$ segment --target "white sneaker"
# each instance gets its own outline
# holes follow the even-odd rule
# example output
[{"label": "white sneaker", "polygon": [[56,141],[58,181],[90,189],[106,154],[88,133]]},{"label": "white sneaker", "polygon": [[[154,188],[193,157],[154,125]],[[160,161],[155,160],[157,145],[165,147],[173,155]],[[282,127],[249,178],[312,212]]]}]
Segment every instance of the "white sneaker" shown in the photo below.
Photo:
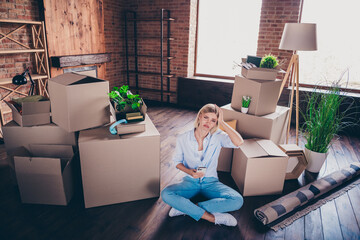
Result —
[{"label": "white sneaker", "polygon": [[174,208],[171,208],[169,212],[169,216],[172,217],[184,215],[186,215],[186,214]]},{"label": "white sneaker", "polygon": [[215,219],[215,224],[220,225],[220,224],[228,226],[235,226],[237,225],[237,221],[231,214],[225,213],[211,213],[214,215]]}]

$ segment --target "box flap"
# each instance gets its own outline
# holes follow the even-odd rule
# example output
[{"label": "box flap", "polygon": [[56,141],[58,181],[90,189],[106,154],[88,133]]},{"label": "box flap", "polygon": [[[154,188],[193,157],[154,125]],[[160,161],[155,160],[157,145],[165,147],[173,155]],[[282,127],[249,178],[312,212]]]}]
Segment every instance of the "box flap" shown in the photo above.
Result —
[{"label": "box flap", "polygon": [[301,152],[303,151],[298,145],[294,144],[281,144],[283,145],[279,145],[280,149],[284,150],[282,151],[288,154],[290,153],[288,152]]},{"label": "box flap", "polygon": [[104,82],[104,80],[99,79],[87,76],[84,76],[86,77],[82,79],[71,83],[67,85],[77,85],[84,84],[93,83],[100,82]]},{"label": "box flap", "polygon": [[246,139],[242,145],[240,145],[240,147],[241,151],[249,158],[259,157],[268,156],[268,153],[260,146],[256,140],[257,139]]},{"label": "box flap", "polygon": [[17,174],[32,174],[61,175],[61,163],[58,158],[50,158],[26,157],[14,156],[15,170]]},{"label": "box flap", "polygon": [[274,143],[270,140],[260,139],[262,140],[257,140],[257,143],[262,147],[264,151],[266,151],[269,156],[276,156],[283,157],[287,157],[287,155]]},{"label": "box flap", "polygon": [[70,145],[57,145],[37,144],[30,144],[30,151],[33,156],[40,157],[49,157],[54,158],[52,157],[61,158],[70,158],[74,155],[72,146]]},{"label": "box flap", "polygon": [[49,81],[58,83],[59,84],[66,86],[69,85],[84,84],[98,82],[103,82],[106,80],[103,80],[91,77],[84,75],[73,73],[66,73],[50,79]]},{"label": "box flap", "polygon": [[23,115],[27,115],[43,113],[49,113],[50,111],[50,102],[48,99],[47,101],[29,102],[23,102],[22,105],[22,113]]},{"label": "box flap", "polygon": [[60,75],[50,79],[49,81],[51,82],[55,82],[62,85],[69,85],[73,83],[81,80],[82,79],[86,78],[88,76],[72,73],[67,73]]}]

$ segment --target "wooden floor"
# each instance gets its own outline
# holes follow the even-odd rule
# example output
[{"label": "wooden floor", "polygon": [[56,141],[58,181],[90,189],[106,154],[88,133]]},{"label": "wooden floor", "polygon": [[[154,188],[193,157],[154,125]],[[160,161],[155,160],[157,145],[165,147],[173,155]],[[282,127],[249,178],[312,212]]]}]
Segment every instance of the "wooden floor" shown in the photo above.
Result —
[{"label": "wooden floor", "polygon": [[[360,239],[360,186],[355,187],[348,192],[298,220],[284,229],[275,232],[264,226],[253,217],[253,210],[279,197],[280,196],[245,197],[243,207],[238,211],[232,213],[238,221],[238,227],[217,226],[202,220],[196,222],[188,216],[169,218],[168,213],[170,207],[157,198],[143,200],[88,209],[84,209],[84,204],[79,191],[67,207],[21,204],[17,188],[11,184],[9,171],[8,167],[4,164],[6,156],[4,145],[0,145],[0,239],[118,239],[213,239],[313,239],[317,240],[326,239]],[[190,128],[196,115],[195,111],[165,107],[151,106],[148,111],[151,118],[161,134],[161,188],[180,179],[183,175],[174,168],[171,158],[175,145],[175,140],[178,133]],[[320,177],[346,166],[353,161],[360,161],[360,140],[352,137],[342,137],[332,147],[326,164],[323,168]],[[286,181],[284,193],[292,191],[307,183],[302,175],[298,180]],[[220,172],[220,180],[226,184],[237,189],[229,174]]]}]

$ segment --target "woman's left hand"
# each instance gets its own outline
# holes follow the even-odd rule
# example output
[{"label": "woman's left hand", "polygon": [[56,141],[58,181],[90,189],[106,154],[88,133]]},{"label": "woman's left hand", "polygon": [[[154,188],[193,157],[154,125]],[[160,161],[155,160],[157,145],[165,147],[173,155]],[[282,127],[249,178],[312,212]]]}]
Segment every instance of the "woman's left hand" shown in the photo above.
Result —
[{"label": "woman's left hand", "polygon": [[219,117],[218,118],[219,124],[222,124],[224,121],[223,115],[223,111],[220,107],[216,105],[217,108],[219,113]]}]

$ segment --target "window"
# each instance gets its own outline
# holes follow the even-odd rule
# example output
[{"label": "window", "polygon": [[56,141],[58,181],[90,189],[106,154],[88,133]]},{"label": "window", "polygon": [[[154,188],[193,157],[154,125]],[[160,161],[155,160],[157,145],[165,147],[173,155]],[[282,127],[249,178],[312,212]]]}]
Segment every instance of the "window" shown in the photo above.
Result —
[{"label": "window", "polygon": [[[317,31],[318,51],[298,51],[300,63],[300,77],[299,79],[302,84],[330,85],[331,82],[338,80],[343,72],[342,82],[342,87],[356,89],[360,89],[360,44],[359,46],[360,38],[357,27],[359,10],[358,7],[358,0],[333,1],[321,0],[313,1],[305,0],[302,13],[302,22],[307,23],[317,23]],[[348,86],[344,86],[348,78]]]},{"label": "window", "polygon": [[261,8],[262,0],[256,0],[249,1],[241,0],[225,0],[221,1],[215,0],[199,0],[198,19],[197,45],[196,62],[196,71],[195,75],[208,75],[234,77],[235,75],[240,73],[241,69],[237,68],[233,69],[234,65],[234,61],[240,63],[242,57],[249,55],[256,55]]}]

